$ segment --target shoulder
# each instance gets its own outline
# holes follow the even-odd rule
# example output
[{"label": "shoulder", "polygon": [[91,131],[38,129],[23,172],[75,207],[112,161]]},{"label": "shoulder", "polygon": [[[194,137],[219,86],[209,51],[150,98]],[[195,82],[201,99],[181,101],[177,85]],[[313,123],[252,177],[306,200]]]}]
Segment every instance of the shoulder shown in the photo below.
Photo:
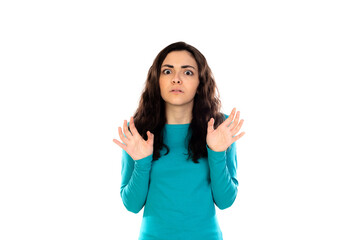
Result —
[{"label": "shoulder", "polygon": [[222,112],[220,112],[220,114],[224,122],[229,116],[229,115]]},{"label": "shoulder", "polygon": [[219,125],[226,120],[226,119],[230,116],[222,112],[218,112],[216,115],[215,119],[215,123],[216,121],[218,125],[219,123]]}]

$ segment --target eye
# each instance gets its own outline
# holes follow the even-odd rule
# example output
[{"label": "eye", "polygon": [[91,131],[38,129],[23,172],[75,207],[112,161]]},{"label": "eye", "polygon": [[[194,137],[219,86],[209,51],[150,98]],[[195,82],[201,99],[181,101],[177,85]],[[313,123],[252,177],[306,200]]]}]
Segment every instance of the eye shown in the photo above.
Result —
[{"label": "eye", "polygon": [[163,73],[166,74],[166,75],[171,73],[172,72],[168,69],[163,70]]},{"label": "eye", "polygon": [[189,76],[193,75],[193,72],[189,70],[187,70],[186,72],[185,70],[185,75],[189,75]]}]

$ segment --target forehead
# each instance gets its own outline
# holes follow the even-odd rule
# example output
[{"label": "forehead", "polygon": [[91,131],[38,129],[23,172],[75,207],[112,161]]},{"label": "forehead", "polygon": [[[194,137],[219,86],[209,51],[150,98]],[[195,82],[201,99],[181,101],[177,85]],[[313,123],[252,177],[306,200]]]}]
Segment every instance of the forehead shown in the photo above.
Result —
[{"label": "forehead", "polygon": [[163,64],[178,65],[180,66],[185,65],[193,65],[191,66],[197,67],[196,61],[195,60],[191,53],[185,50],[180,50],[182,51],[173,51],[169,53],[168,54],[165,59],[164,58]]}]

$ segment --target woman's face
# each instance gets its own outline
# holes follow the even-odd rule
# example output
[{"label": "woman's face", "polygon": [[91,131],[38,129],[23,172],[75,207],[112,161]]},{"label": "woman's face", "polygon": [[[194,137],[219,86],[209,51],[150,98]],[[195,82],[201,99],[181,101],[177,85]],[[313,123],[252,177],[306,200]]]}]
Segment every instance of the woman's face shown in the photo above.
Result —
[{"label": "woman's face", "polygon": [[193,106],[193,101],[199,84],[199,80],[198,67],[196,61],[188,51],[183,50],[181,51],[175,51],[168,53],[162,64],[161,69],[159,81],[161,96],[167,105],[186,106]]}]

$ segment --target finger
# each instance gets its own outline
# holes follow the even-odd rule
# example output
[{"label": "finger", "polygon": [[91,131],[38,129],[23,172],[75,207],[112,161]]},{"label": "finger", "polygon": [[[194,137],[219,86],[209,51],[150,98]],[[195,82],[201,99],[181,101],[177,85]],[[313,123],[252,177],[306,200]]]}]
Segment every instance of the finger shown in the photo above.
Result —
[{"label": "finger", "polygon": [[127,123],[127,120],[124,120],[123,129],[124,133],[126,137],[127,139],[128,137],[128,139],[132,137],[132,135],[129,131]]},{"label": "finger", "polygon": [[113,142],[117,144],[119,146],[126,151],[127,146],[116,139],[113,139]]},{"label": "finger", "polygon": [[124,135],[121,129],[121,127],[119,127],[119,134],[120,138],[123,142],[124,144],[128,144],[128,140],[129,141]]},{"label": "finger", "polygon": [[237,124],[236,128],[235,128],[232,130],[231,131],[232,136],[236,135],[238,133],[242,126],[244,121],[242,118],[238,124]]},{"label": "finger", "polygon": [[233,108],[233,109],[229,116],[223,123],[225,126],[229,127],[233,119],[236,112],[236,108]]},{"label": "finger", "polygon": [[131,132],[133,136],[139,134],[135,126],[134,121],[132,116],[130,119],[130,124],[129,124]]},{"label": "finger", "polygon": [[236,114],[234,121],[229,125],[231,126],[229,126],[231,131],[238,125],[239,121],[240,111],[237,111]]},{"label": "finger", "polygon": [[238,135],[234,137],[233,138],[232,143],[233,143],[242,137],[245,133],[246,132],[243,132]]},{"label": "finger", "polygon": [[214,118],[211,118],[209,122],[208,123],[208,127],[207,131],[210,132],[214,131]]}]

